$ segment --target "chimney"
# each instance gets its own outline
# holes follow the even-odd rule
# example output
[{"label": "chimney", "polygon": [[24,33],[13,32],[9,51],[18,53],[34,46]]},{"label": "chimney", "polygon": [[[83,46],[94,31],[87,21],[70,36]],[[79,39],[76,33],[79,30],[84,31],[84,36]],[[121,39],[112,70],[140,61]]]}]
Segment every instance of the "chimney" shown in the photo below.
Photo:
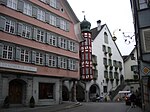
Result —
[{"label": "chimney", "polygon": [[97,23],[97,30],[98,32],[101,28],[101,20],[98,20]]}]

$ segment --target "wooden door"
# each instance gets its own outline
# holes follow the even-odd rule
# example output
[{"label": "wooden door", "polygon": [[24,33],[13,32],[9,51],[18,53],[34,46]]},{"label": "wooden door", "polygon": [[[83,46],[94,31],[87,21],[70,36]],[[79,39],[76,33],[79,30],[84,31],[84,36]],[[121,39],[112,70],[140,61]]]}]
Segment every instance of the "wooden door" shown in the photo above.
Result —
[{"label": "wooden door", "polygon": [[21,104],[22,102],[22,90],[23,86],[22,83],[18,80],[14,80],[10,82],[9,87],[9,93],[10,103],[13,104]]}]

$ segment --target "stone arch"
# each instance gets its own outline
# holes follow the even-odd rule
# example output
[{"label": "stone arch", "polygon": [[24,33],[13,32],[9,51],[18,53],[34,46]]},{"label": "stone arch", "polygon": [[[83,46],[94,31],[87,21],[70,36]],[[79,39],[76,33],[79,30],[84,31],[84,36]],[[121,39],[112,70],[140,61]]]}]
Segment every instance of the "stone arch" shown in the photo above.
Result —
[{"label": "stone arch", "polygon": [[20,79],[14,79],[10,81],[9,84],[9,94],[8,92],[9,96],[10,104],[23,104],[25,101],[25,99],[26,95],[25,97],[27,90],[26,92],[27,86],[26,88],[27,84],[24,80]]},{"label": "stone arch", "polygon": [[69,92],[68,88],[64,85],[62,87],[62,100],[65,101],[69,101]]},{"label": "stone arch", "polygon": [[96,84],[95,84],[91,85],[91,87],[89,89],[89,99],[92,101],[96,101],[96,98],[100,96],[100,89],[98,85]]}]

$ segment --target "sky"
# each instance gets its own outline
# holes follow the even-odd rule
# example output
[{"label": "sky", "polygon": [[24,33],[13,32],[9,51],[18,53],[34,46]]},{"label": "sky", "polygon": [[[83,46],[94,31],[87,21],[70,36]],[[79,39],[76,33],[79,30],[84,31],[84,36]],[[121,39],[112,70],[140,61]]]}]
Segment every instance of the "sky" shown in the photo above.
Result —
[{"label": "sky", "polygon": [[[101,20],[101,24],[107,24],[108,27],[112,35],[113,35],[113,31],[117,38],[116,43],[122,55],[129,55],[130,53],[133,49],[135,45],[134,33],[134,29],[133,20],[131,9],[130,0],[108,0],[110,1],[104,0],[67,0],[69,3],[74,12],[80,21],[82,22],[84,18],[84,14],[85,16],[87,21],[89,21],[91,24],[91,28],[93,28],[97,27],[97,20]],[[123,31],[125,35],[124,37],[123,35]],[[132,39],[130,38],[128,37],[132,37]],[[121,31],[118,30],[121,29]],[[126,43],[125,41],[126,39]],[[84,13],[83,12],[84,10]]]}]

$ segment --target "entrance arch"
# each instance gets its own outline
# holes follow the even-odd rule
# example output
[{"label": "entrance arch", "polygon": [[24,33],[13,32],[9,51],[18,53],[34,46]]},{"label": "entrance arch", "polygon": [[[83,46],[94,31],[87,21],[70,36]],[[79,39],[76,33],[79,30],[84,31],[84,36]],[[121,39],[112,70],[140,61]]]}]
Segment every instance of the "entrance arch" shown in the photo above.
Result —
[{"label": "entrance arch", "polygon": [[89,90],[89,99],[92,101],[96,101],[96,97],[100,96],[100,91],[99,87],[95,84],[91,85],[91,86]]},{"label": "entrance arch", "polygon": [[22,104],[23,102],[23,98],[25,94],[26,90],[25,92],[26,86],[25,88],[26,82],[20,79],[15,79],[9,82],[9,94],[10,104]]},{"label": "entrance arch", "polygon": [[76,97],[77,101],[83,102],[85,99],[85,94],[84,89],[81,85],[77,84],[76,91]]}]

